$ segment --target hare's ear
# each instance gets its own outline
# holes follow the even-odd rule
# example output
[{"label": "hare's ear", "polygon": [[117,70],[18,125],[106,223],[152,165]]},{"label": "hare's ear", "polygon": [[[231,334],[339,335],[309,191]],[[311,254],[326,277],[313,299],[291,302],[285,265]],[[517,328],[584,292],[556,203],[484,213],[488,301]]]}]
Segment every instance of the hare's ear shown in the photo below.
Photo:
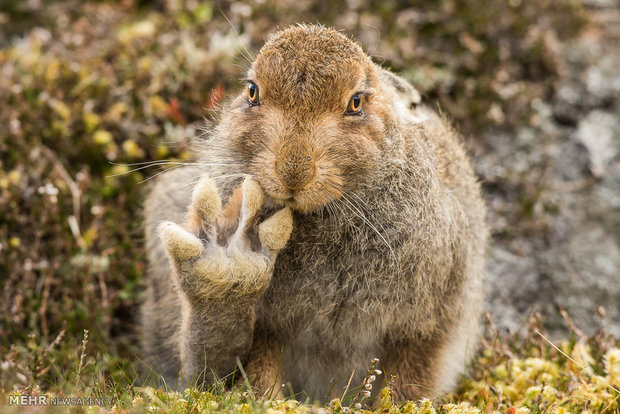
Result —
[{"label": "hare's ear", "polygon": [[396,75],[388,70],[383,68],[379,68],[379,77],[383,83],[390,86],[407,106],[413,109],[422,102],[421,96],[418,90],[403,78]]},{"label": "hare's ear", "polygon": [[393,110],[394,114],[401,118],[404,122],[421,123],[428,119],[424,111],[419,111],[422,99],[420,94],[417,89],[410,84],[404,79],[385,69],[379,67],[378,72],[380,80],[385,87],[393,90],[396,99],[392,101]]}]

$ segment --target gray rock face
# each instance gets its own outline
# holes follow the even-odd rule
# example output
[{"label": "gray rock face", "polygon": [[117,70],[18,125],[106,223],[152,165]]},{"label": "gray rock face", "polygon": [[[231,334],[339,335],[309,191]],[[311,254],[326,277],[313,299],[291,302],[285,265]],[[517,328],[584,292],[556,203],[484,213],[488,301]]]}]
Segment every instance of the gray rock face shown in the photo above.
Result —
[{"label": "gray rock face", "polygon": [[487,270],[487,306],[497,325],[514,331],[523,328],[528,314],[536,312],[543,314],[551,330],[560,331],[566,329],[558,310],[564,308],[579,329],[590,335],[602,324],[596,310],[601,305],[606,311],[606,327],[610,333],[620,336],[620,37],[617,30],[607,30],[605,40],[584,37],[576,44],[565,45],[566,70],[556,89],[556,95],[550,102],[534,103],[540,121],[537,127],[526,126],[514,136],[500,135],[494,138],[494,148],[475,162],[482,178],[489,207],[489,222],[494,236],[489,251]]},{"label": "gray rock face", "polygon": [[611,162],[617,158],[620,147],[618,144],[620,137],[620,121],[617,115],[612,113],[599,110],[593,110],[580,122],[576,133],[576,137],[587,149],[590,159],[590,169],[593,175],[598,178],[603,178],[614,171],[609,171]]}]

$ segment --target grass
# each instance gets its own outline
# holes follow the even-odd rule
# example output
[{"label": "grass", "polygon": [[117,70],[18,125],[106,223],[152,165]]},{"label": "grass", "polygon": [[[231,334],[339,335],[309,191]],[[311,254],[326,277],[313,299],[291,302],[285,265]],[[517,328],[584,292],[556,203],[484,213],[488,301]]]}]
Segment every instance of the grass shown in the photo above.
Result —
[{"label": "grass", "polygon": [[[582,4],[571,0],[532,2],[491,2],[482,11],[475,0],[422,1],[415,10],[397,1],[369,0],[363,9],[325,0],[297,4],[266,0],[247,7],[234,2],[134,1],[48,1],[40,8],[33,2],[4,0],[0,16],[0,263],[0,332],[0,410],[19,410],[8,405],[10,396],[17,393],[65,397],[103,397],[115,400],[111,410],[275,412],[310,411],[347,412],[352,402],[335,400],[318,405],[256,399],[247,389],[173,392],[161,387],[143,387],[136,385],[136,319],[145,265],[140,210],[150,177],[169,167],[166,160],[192,162],[188,145],[218,102],[233,95],[248,63],[244,54],[257,49],[271,31],[297,21],[321,22],[347,28],[376,59],[417,84],[429,99],[440,101],[466,136],[530,122],[531,101],[549,98],[562,66],[558,44],[572,40],[588,22]],[[558,345],[569,359],[534,332],[524,336],[498,335],[490,325],[484,345],[472,368],[472,377],[444,402],[394,403],[387,390],[381,391],[376,412],[546,412],[618,412],[618,341],[602,333],[590,338],[575,337]],[[153,160],[159,168],[142,168]]]},{"label": "grass", "polygon": [[89,409],[110,412],[145,411],[172,412],[291,413],[319,412],[324,413],[371,412],[380,413],[564,413],[616,413],[620,411],[620,341],[606,334],[603,329],[591,337],[579,336],[580,332],[573,332],[570,339],[555,344],[541,333],[542,322],[532,317],[527,334],[522,336],[502,335],[491,324],[487,324],[482,349],[470,369],[470,376],[462,381],[458,389],[441,400],[428,400],[401,402],[392,401],[389,385],[380,389],[373,402],[364,397],[364,391],[371,390],[375,379],[377,361],[369,361],[369,372],[362,384],[347,384],[346,389],[333,389],[333,395],[355,395],[344,399],[336,397],[317,403],[295,399],[277,400],[265,395],[256,395],[246,382],[231,390],[224,389],[224,380],[205,392],[190,387],[181,392],[171,390],[164,386],[150,386],[136,383],[137,374],[130,365],[118,366],[113,374],[100,362],[114,356],[89,351],[88,331],[84,332],[82,343],[70,353],[71,366],[63,371],[54,361],[57,349],[63,342],[62,335],[45,348],[39,347],[34,339],[28,343],[31,366],[23,366],[18,355],[10,355],[2,364],[3,375],[29,375],[33,381],[47,370],[55,371],[58,378],[54,383],[4,389],[0,393],[0,405],[4,412],[18,411],[18,407],[9,405],[11,395],[44,395],[50,398],[75,398],[102,399],[104,405]]}]

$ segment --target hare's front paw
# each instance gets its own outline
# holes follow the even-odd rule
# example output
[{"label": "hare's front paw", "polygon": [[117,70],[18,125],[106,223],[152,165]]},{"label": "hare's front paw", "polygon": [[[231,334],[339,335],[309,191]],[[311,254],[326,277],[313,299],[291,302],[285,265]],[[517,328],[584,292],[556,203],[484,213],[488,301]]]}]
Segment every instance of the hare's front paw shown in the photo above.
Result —
[{"label": "hare's front paw", "polygon": [[257,299],[270,283],[277,252],[284,247],[290,236],[292,229],[292,213],[288,207],[280,210],[256,227],[257,215],[263,203],[264,196],[257,182],[249,178],[244,181],[238,194],[242,197],[238,215],[238,226],[231,235],[218,234],[217,220],[222,211],[221,203],[215,183],[208,177],[204,175],[194,189],[189,214],[191,224],[189,232],[173,222],[162,222],[158,228],[159,235],[177,275],[180,287],[191,302],[218,301],[237,301],[243,299]]}]

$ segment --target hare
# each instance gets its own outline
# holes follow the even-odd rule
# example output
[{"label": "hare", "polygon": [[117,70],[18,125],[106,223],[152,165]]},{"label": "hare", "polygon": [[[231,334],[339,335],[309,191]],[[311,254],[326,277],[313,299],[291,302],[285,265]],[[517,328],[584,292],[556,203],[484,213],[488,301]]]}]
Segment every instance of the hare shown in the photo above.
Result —
[{"label": "hare", "polygon": [[332,387],[340,396],[353,372],[353,384],[361,382],[373,357],[380,359],[381,381],[394,375],[393,396],[399,400],[433,397],[451,390],[476,347],[482,300],[483,263],[487,232],[484,222],[485,206],[462,141],[447,121],[421,101],[419,93],[406,81],[373,63],[358,44],[333,29],[312,25],[295,25],[277,33],[262,47],[247,74],[246,89],[222,108],[207,138],[194,147],[200,162],[160,175],[146,201],[146,246],[149,260],[146,297],[142,310],[143,345],[148,363],[169,382],[206,386],[242,367],[253,387],[282,393],[282,383],[294,393],[305,393],[311,398],[325,398]]}]

